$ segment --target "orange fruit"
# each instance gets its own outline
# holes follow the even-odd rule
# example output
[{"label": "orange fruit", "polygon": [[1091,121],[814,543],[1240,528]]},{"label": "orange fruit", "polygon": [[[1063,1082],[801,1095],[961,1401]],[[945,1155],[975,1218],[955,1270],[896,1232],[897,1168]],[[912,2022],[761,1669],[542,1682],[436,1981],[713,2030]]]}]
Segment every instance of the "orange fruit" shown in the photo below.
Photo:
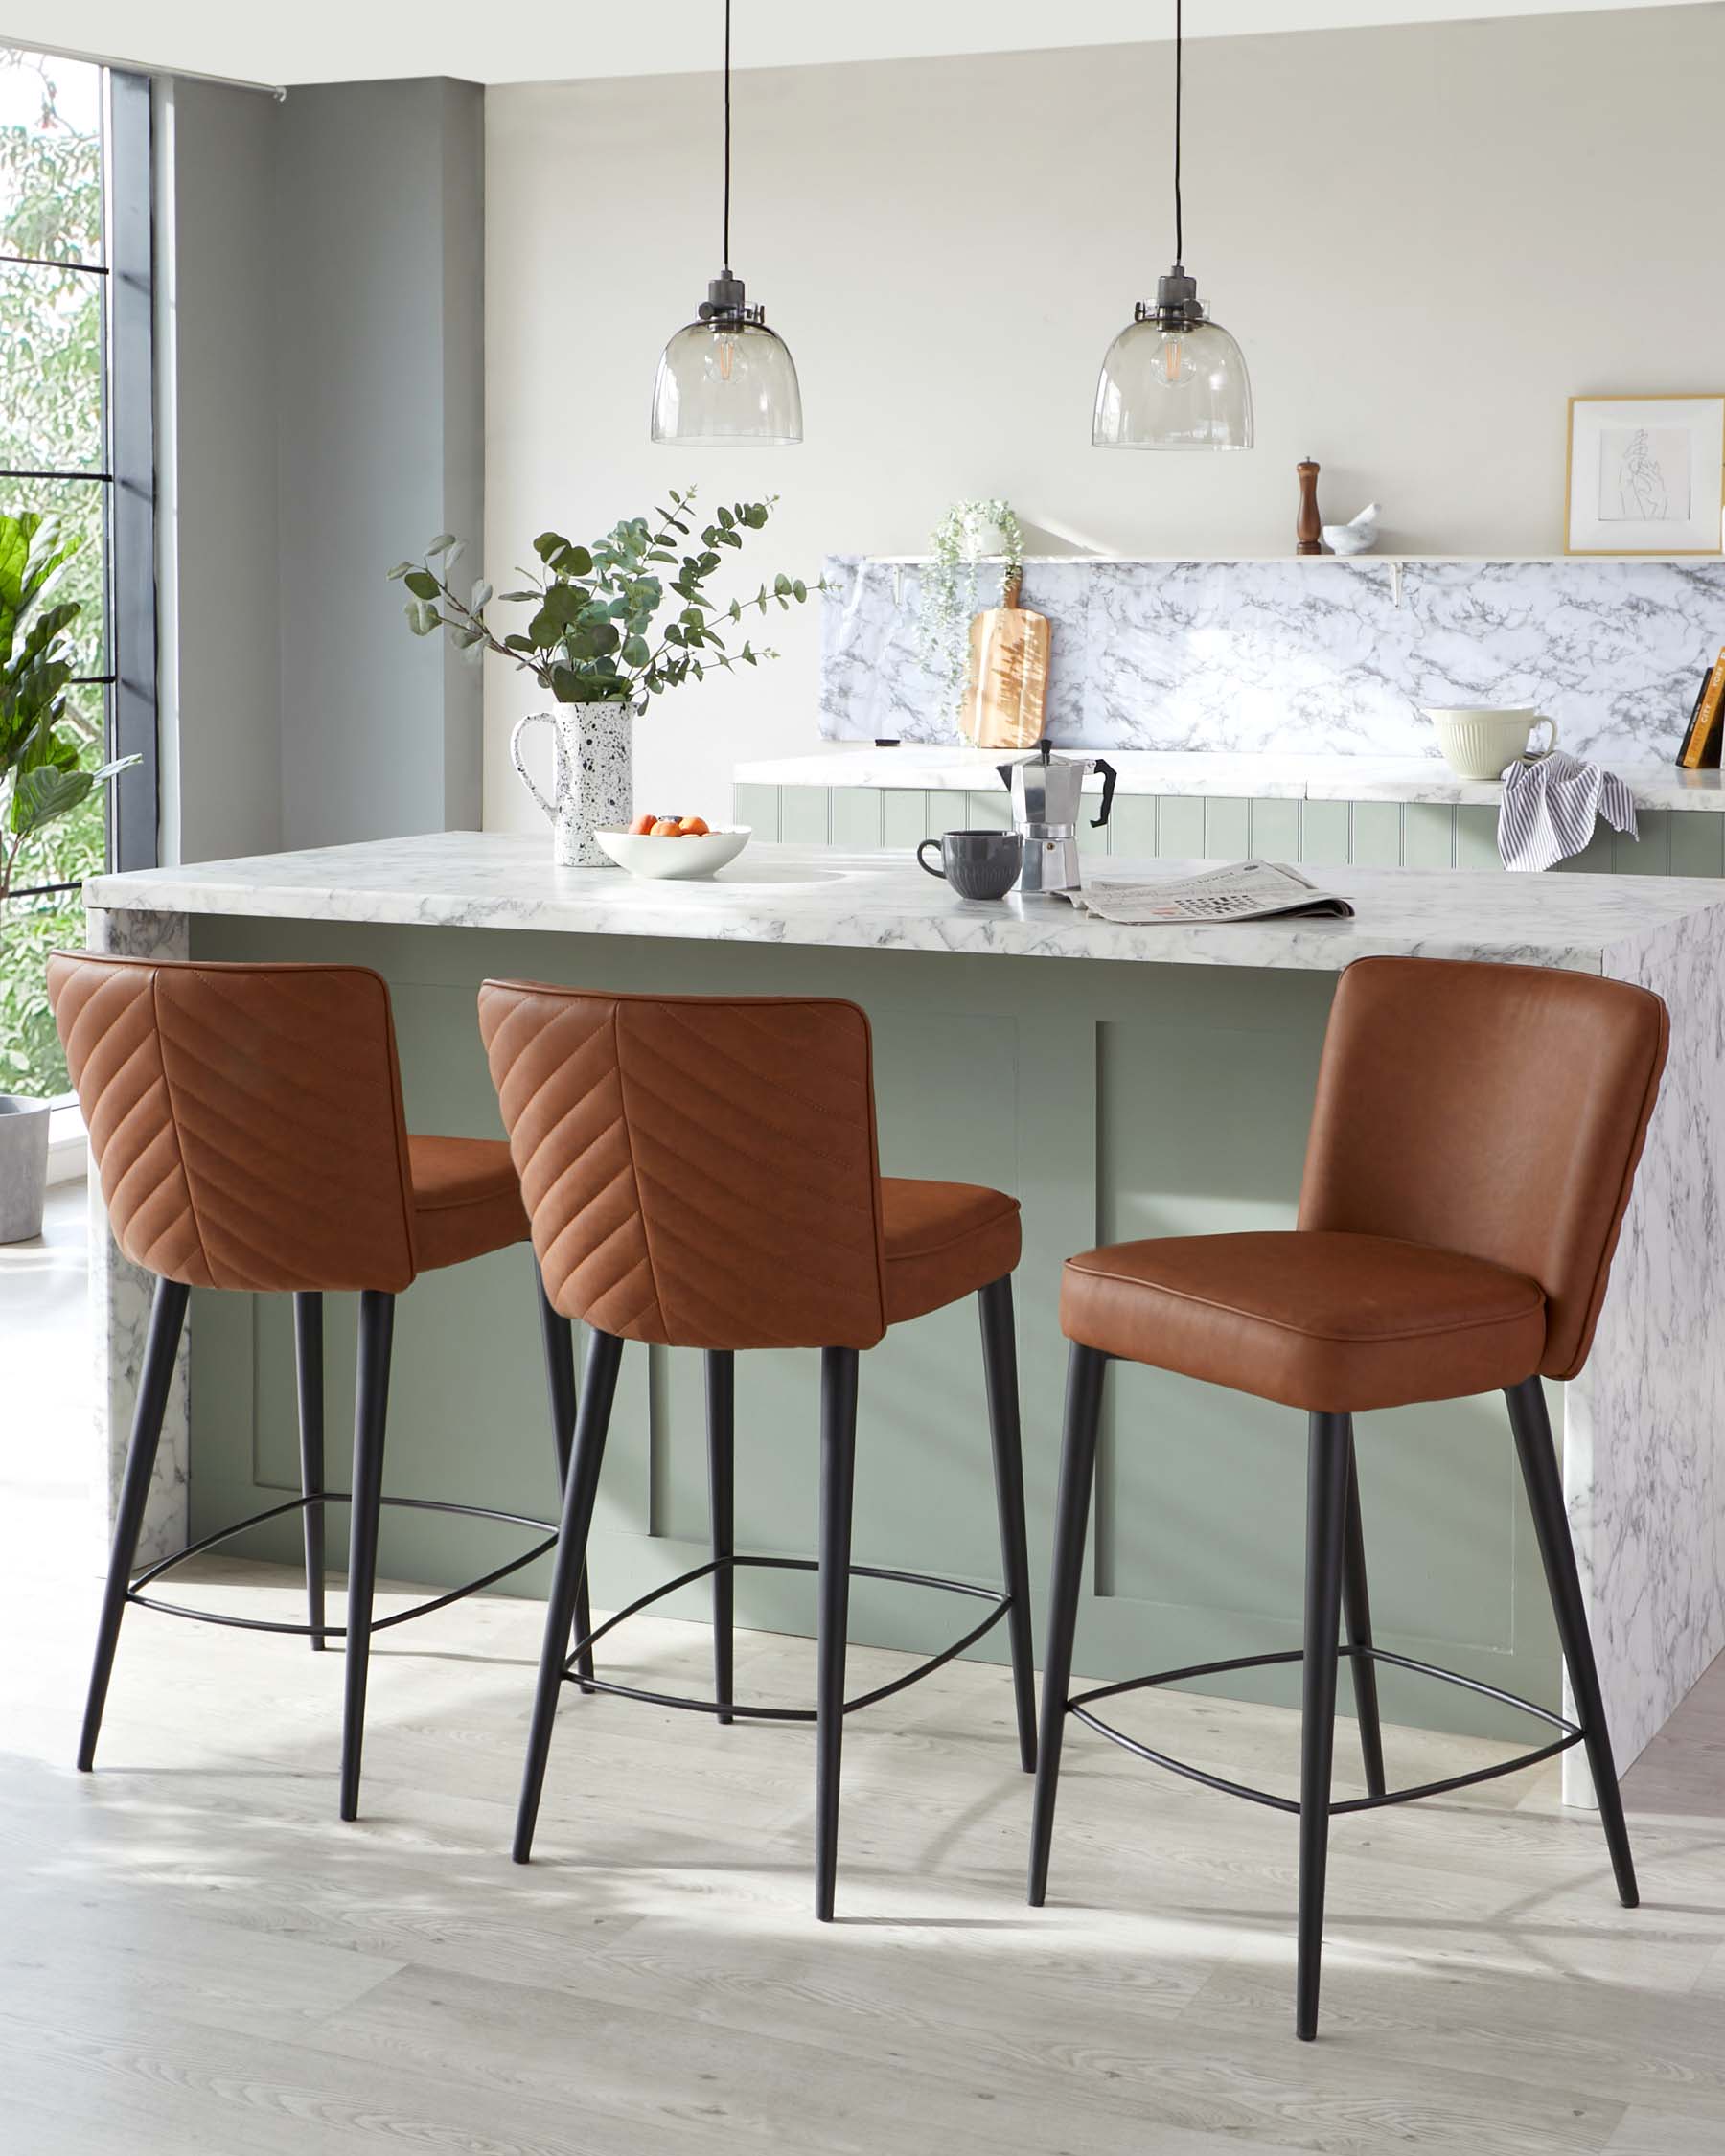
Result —
[{"label": "orange fruit", "polygon": [[678,822],[668,818],[660,818],[652,824],[650,835],[656,837],[672,837],[680,835]]},{"label": "orange fruit", "polygon": [[650,833],[656,819],[652,813],[643,813],[635,817],[629,827],[631,835],[646,835]]},{"label": "orange fruit", "polygon": [[679,833],[684,836],[708,836],[711,829],[703,818],[697,814],[681,817],[678,826]]}]

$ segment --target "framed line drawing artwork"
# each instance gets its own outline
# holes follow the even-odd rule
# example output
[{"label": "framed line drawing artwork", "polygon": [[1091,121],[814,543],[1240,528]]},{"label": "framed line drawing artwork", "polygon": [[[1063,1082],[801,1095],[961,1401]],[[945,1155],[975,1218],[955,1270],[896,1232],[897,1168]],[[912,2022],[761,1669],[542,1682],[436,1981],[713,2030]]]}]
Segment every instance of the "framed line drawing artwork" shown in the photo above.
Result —
[{"label": "framed line drawing artwork", "polygon": [[1565,550],[1567,554],[1721,555],[1725,502],[1725,394],[1690,393],[1660,397],[1574,397],[1570,398]]}]

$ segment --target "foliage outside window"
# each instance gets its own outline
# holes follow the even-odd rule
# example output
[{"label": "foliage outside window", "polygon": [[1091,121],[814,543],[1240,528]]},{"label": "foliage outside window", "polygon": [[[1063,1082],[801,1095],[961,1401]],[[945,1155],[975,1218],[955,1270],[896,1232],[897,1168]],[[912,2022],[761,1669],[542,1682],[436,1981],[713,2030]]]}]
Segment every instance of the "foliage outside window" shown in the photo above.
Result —
[{"label": "foliage outside window", "polygon": [[[0,470],[57,473],[105,470],[104,279],[87,268],[103,262],[103,70],[36,54],[0,52],[0,256],[30,259],[0,262]],[[12,898],[0,911],[0,1091],[50,1097],[69,1088],[42,981],[48,951],[83,942],[82,904],[75,890]],[[85,479],[0,479],[0,509],[14,516],[34,513],[57,518],[66,536],[80,542],[55,596],[77,601],[76,673],[90,677],[107,674],[106,486]],[[72,812],[23,841],[13,869],[13,889],[74,883],[104,865],[104,792],[98,787]],[[107,730],[107,690],[97,680],[71,687],[66,725],[80,738],[80,765],[92,771],[102,763]]]}]

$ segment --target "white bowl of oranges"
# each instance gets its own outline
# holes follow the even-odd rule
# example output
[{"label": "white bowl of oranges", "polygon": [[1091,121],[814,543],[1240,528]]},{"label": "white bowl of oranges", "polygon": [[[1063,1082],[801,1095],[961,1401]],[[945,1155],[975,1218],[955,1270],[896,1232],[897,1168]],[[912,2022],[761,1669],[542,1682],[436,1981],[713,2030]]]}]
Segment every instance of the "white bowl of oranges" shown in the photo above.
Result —
[{"label": "white bowl of oranges", "polygon": [[628,827],[600,827],[595,835],[607,854],[630,874],[646,879],[701,879],[709,877],[739,855],[751,836],[750,826],[712,827],[699,815],[657,816],[644,813]]}]

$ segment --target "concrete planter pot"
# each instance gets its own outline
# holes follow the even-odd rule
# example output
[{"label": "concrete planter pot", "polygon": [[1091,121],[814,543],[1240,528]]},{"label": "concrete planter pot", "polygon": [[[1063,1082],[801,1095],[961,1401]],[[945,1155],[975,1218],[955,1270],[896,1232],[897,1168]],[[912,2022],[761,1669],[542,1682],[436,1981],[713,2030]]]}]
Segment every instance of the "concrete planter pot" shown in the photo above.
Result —
[{"label": "concrete planter pot", "polygon": [[34,1238],[41,1232],[46,1185],[50,1129],[50,1104],[45,1101],[0,1094],[0,1245]]}]

